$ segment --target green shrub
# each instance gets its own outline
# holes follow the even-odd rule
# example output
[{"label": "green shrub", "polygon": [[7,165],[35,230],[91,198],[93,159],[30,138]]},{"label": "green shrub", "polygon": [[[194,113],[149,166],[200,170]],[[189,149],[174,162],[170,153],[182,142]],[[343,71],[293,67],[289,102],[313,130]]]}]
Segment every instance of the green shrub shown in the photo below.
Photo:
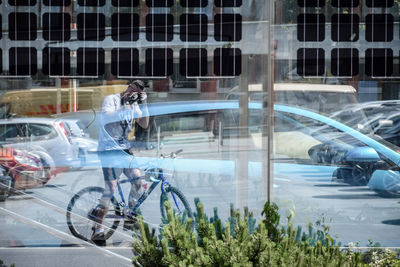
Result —
[{"label": "green shrub", "polygon": [[[398,266],[400,262],[392,252],[385,254],[384,259],[378,258],[374,253],[372,262],[368,265],[362,261],[362,252],[349,250],[341,251],[334,241],[327,233],[328,228],[322,231],[323,235],[311,233],[312,240],[316,240],[315,245],[311,245],[307,240],[307,236],[300,241],[298,231],[290,222],[286,228],[279,229],[279,215],[277,215],[277,206],[273,204],[265,205],[263,213],[265,219],[257,223],[246,208],[243,218],[238,210],[231,212],[231,216],[223,226],[216,209],[213,217],[209,218],[204,214],[203,205],[197,201],[195,219],[190,218],[184,221],[174,214],[168,202],[166,204],[169,225],[163,225],[161,241],[155,235],[155,231],[150,232],[146,224],[139,218],[141,239],[134,242],[133,249],[136,256],[133,263],[136,266],[267,266]],[[382,263],[387,265],[376,265]],[[258,224],[255,228],[253,224]]]}]

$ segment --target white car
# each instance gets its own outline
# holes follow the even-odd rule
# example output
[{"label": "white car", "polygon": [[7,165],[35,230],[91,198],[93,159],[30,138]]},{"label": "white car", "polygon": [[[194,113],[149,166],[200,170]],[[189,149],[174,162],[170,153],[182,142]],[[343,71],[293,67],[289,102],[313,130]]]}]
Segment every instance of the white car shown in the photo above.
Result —
[{"label": "white car", "polygon": [[66,126],[62,120],[50,118],[27,118],[15,118],[0,120],[0,145],[5,147],[10,146],[14,148],[31,152],[40,157],[44,165],[48,165],[50,167],[68,167],[80,164],[77,154],[78,151],[74,148]]},{"label": "white car", "polygon": [[90,138],[87,130],[83,124],[79,119],[62,119],[62,121],[65,126],[73,146],[77,151],[78,160],[80,161],[79,167],[83,166],[89,161],[98,160],[97,155],[97,148],[98,144],[97,140]]}]

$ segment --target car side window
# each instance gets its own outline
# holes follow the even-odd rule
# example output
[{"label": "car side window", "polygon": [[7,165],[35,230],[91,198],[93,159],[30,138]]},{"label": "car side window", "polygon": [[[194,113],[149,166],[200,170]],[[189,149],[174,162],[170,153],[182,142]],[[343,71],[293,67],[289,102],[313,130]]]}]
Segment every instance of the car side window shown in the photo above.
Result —
[{"label": "car side window", "polygon": [[[275,158],[307,163],[330,165],[335,165],[339,163],[339,158],[344,156],[346,152],[356,146],[364,146],[361,142],[350,135],[341,131],[336,128],[305,116],[283,112],[275,112],[274,147]],[[327,153],[327,155],[320,155],[323,153]]]},{"label": "car side window", "polygon": [[52,126],[43,124],[29,124],[29,130],[30,136],[32,141],[45,140],[54,138],[58,135],[57,134],[55,130]]},{"label": "car side window", "polygon": [[0,127],[0,142],[5,144],[8,143],[13,143],[20,142],[19,139],[20,135],[18,130],[16,124],[2,124]]}]

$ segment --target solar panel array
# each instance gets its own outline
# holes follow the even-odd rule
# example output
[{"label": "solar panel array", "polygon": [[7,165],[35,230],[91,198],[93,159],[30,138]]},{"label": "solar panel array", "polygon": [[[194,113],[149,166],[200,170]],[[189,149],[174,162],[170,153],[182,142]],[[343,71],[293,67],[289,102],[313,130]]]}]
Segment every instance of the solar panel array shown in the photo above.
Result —
[{"label": "solar panel array", "polygon": [[[297,74],[306,77],[318,77],[327,76],[325,62],[330,56],[330,66],[331,74],[336,77],[351,77],[359,74],[360,57],[365,59],[365,75],[375,78],[394,78],[400,74],[394,72],[394,53],[400,53],[399,47],[393,46],[391,42],[399,40],[400,32],[394,33],[394,16],[388,12],[394,5],[394,0],[366,0],[365,4],[369,13],[364,16],[365,26],[360,24],[361,17],[353,10],[361,4],[359,0],[332,0],[331,3],[334,13],[331,17],[330,36],[326,36],[327,17],[322,13],[325,9],[325,0],[298,0],[298,4],[302,11],[297,18],[297,40],[302,43],[302,47],[297,50]],[[365,29],[365,40],[360,38],[360,26]],[[330,54],[325,48],[329,42],[324,42],[330,37]],[[364,50],[362,56],[359,50],[361,46]],[[366,40],[366,44],[359,44]]]},{"label": "solar panel array", "polygon": [[[179,32],[174,32],[174,16],[168,12],[168,8],[178,4],[171,0],[146,0],[149,11],[145,16],[145,25],[141,27],[140,22],[141,15],[138,10],[139,0],[112,0],[115,11],[109,16],[99,8],[106,4],[105,0],[77,0],[76,22],[69,12],[64,11],[72,4],[71,0],[43,0],[41,19],[30,7],[40,4],[35,0],[8,0],[7,14],[2,15],[8,17],[8,39],[23,44],[8,48],[8,74],[12,76],[27,76],[37,74],[40,65],[44,75],[63,77],[97,77],[105,73],[105,56],[107,52],[100,43],[109,38],[114,42],[111,52],[111,74],[120,77],[136,77],[140,74],[139,59],[145,57],[145,77],[164,77],[173,74],[173,65],[174,51],[171,44],[175,39],[183,43],[183,48],[179,50],[179,74],[189,77],[233,77],[241,74],[241,50],[234,45],[242,40],[242,16],[234,11],[243,4],[241,0],[215,0],[215,7],[231,7],[232,13],[217,13],[212,19],[203,13],[201,9],[210,4],[208,0],[179,0],[185,11],[179,18]],[[211,51],[206,48],[209,41],[220,42],[221,47]],[[111,30],[106,29],[106,22],[109,18],[111,22]],[[207,62],[210,55],[213,59],[213,69]],[[145,41],[147,49],[138,49]],[[213,36],[211,34],[209,25],[214,27]],[[2,60],[0,60],[0,71],[3,72]],[[162,13],[152,11],[161,8]],[[192,11],[194,7],[198,8],[196,12]],[[18,7],[25,7],[22,12]],[[132,8],[127,13],[126,8]],[[210,19],[215,22],[210,24]]]}]

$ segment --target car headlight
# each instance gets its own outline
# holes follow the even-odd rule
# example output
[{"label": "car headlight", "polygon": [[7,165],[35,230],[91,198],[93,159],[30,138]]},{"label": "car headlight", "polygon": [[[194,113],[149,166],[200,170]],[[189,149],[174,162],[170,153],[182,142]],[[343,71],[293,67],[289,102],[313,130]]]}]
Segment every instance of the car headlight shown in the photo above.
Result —
[{"label": "car headlight", "polygon": [[29,166],[38,168],[39,167],[38,163],[34,161],[34,160],[28,157],[24,157],[19,155],[15,155],[14,157],[16,161],[17,161],[22,164],[27,165]]}]

